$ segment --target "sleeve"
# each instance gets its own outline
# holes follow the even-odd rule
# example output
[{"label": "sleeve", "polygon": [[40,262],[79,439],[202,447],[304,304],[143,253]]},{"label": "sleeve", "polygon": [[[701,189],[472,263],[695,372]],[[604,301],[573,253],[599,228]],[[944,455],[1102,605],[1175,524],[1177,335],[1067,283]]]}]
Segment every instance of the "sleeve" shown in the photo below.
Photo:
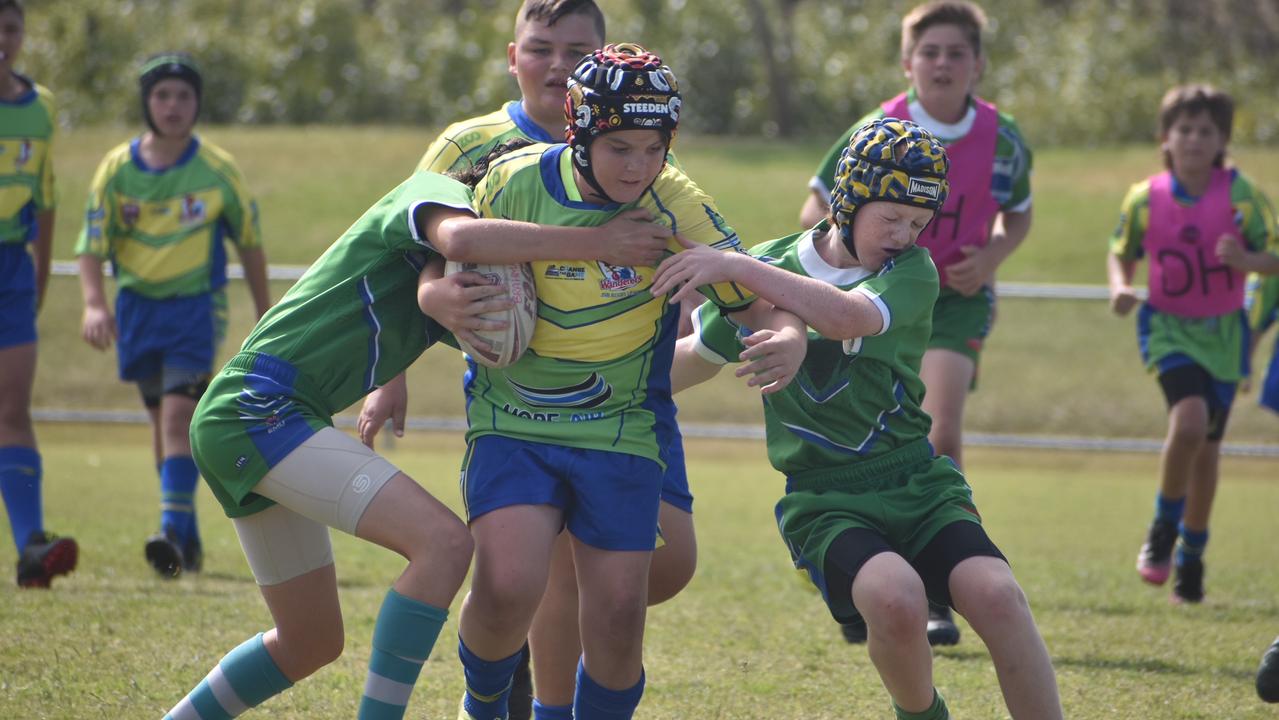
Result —
[{"label": "sleeve", "polygon": [[251,196],[241,173],[233,163],[228,163],[222,173],[226,197],[222,219],[232,240],[241,248],[256,248],[262,245],[257,204],[255,199]]},{"label": "sleeve", "polygon": [[884,113],[882,109],[878,107],[873,111],[865,115],[847,129],[829,149],[822,159],[814,176],[810,179],[809,188],[821,194],[828,205],[830,201],[830,192],[834,185],[834,179],[838,163],[843,151],[847,146],[854,132],[867,122],[883,117]]},{"label": "sleeve", "polygon": [[473,215],[471,192],[468,187],[443,175],[431,172],[416,172],[391,194],[389,201],[384,201],[384,216],[381,223],[381,235],[388,249],[401,251],[424,250],[439,254],[419,227],[417,212],[424,206],[434,205],[451,208]]},{"label": "sleeve", "polygon": [[927,252],[916,247],[908,256],[899,258],[875,275],[847,292],[860,293],[875,304],[884,322],[878,335],[884,335],[899,327],[912,326],[930,316],[939,293],[939,277],[935,266]]},{"label": "sleeve", "polygon": [[56,208],[56,195],[54,165],[54,149],[57,132],[56,117],[56,107],[53,97],[46,91],[41,91],[42,100],[49,118],[49,131],[38,182],[33,199],[37,210],[42,211],[50,210]]},{"label": "sleeve", "polygon": [[1031,182],[1033,155],[1014,119],[1006,114],[1000,113],[998,136],[994,171],[994,182],[1005,186],[993,188],[1002,210],[1006,212],[1020,213],[1028,211],[1032,205]]},{"label": "sleeve", "polygon": [[1269,253],[1279,255],[1279,237],[1277,237],[1276,219],[1273,206],[1257,185],[1241,175],[1237,175],[1232,186],[1232,200],[1239,216],[1235,219],[1239,224],[1241,233],[1246,245],[1249,250]]},{"label": "sleeve", "polygon": [[724,314],[721,309],[710,302],[705,302],[692,314],[693,334],[696,339],[695,349],[699,356],[711,363],[721,365],[739,361],[740,353],[746,348],[741,341],[742,333],[741,327]]},{"label": "sleeve", "polygon": [[109,155],[99,166],[91,183],[87,201],[85,223],[78,238],[75,251],[77,255],[92,255],[105,260],[111,253],[113,236],[114,214],[111,199],[111,186],[115,171],[116,164]]},{"label": "sleeve", "polygon": [[[640,203],[651,211],[658,221],[687,240],[726,252],[744,252],[738,235],[719,213],[713,200],[677,169],[668,166]],[[755,294],[737,282],[725,282],[699,288],[700,292],[718,306],[733,309],[747,307],[755,298]],[[672,237],[667,250],[672,254],[682,252],[684,248]]]},{"label": "sleeve", "polygon": [[1256,274],[1251,274],[1248,279],[1248,288],[1245,306],[1248,310],[1249,324],[1254,333],[1260,334],[1265,332],[1276,319],[1276,311],[1279,304],[1279,276],[1263,276]]},{"label": "sleeve", "polygon": [[1142,247],[1149,214],[1149,180],[1131,186],[1122,204],[1119,223],[1109,240],[1110,252],[1122,260],[1133,261],[1141,259],[1144,253]]}]

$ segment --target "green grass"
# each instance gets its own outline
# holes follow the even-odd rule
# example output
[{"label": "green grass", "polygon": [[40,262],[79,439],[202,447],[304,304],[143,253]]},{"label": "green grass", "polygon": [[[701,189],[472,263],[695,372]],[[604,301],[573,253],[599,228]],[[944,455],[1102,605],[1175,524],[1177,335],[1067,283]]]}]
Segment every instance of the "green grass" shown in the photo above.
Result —
[{"label": "green grass", "polygon": [[[1139,365],[1132,319],[1112,318],[1101,303],[1004,299],[983,362],[980,392],[973,394],[966,422],[973,431],[1143,437],[1161,437],[1166,416],[1155,384]],[[415,128],[213,128],[204,135],[233,152],[260,201],[268,255],[275,263],[308,264],[376,199],[411,171],[434,132]],[[1000,273],[1003,280],[1104,283],[1105,242],[1116,221],[1119,203],[1129,183],[1157,169],[1153,147],[1043,151],[1035,159],[1036,220],[1031,236]],[[677,147],[683,166],[716,197],[725,214],[749,244],[793,232],[809,176],[826,146],[822,143],[794,144],[757,140],[681,136]],[[135,390],[116,381],[114,356],[97,354],[77,338],[81,299],[75,278],[54,278],[41,319],[41,357],[34,402],[36,407],[87,409],[135,409]],[[129,134],[120,128],[79,129],[62,137],[57,156],[63,210],[56,229],[55,258],[71,259],[86,187],[100,157]],[[442,348],[428,352],[410,372],[412,415],[459,416],[463,408],[456,382],[463,368],[457,353]],[[727,374],[681,397],[681,418],[701,422],[760,422],[760,402]],[[1229,440],[1266,442],[1274,437],[1275,420],[1244,397],[1233,414]],[[1235,152],[1240,164],[1265,187],[1279,193],[1279,149],[1246,149]],[[222,359],[234,352],[251,325],[244,285],[232,283],[232,338],[223,349]],[[271,291],[278,298],[289,285],[275,282]]]},{"label": "green grass", "polygon": [[[968,459],[970,479],[991,534],[1010,558],[1029,598],[1057,668],[1067,716],[1075,719],[1273,718],[1252,692],[1252,678],[1261,652],[1277,632],[1279,568],[1273,561],[1273,513],[1279,502],[1273,462],[1226,458],[1209,554],[1208,599],[1201,607],[1171,607],[1164,591],[1142,586],[1131,566],[1148,517],[1155,469],[1154,456],[973,450]],[[80,569],[49,592],[23,591],[0,582],[0,718],[158,717],[199,680],[224,652],[270,623],[231,529],[204,488],[199,499],[207,554],[205,573],[170,582],[156,579],[141,557],[141,541],[154,527],[158,494],[143,426],[41,426],[49,527],[78,536],[83,548]],[[651,611],[645,652],[649,684],[638,718],[890,718],[887,700],[863,648],[845,646],[817,596],[798,581],[772,523],[772,507],[782,487],[756,442],[689,442],[689,469],[696,493],[700,560],[698,576],[680,597]],[[348,642],[343,657],[253,716],[283,718],[353,717],[362,687],[374,616],[388,584],[402,565],[392,554],[334,533]],[[934,676],[959,718],[1006,717],[988,655],[967,628],[961,646],[938,651]],[[456,509],[455,471],[463,445],[458,434],[414,434],[387,453],[391,459]],[[414,696],[410,718],[452,718],[463,683],[453,650],[457,605]]]}]

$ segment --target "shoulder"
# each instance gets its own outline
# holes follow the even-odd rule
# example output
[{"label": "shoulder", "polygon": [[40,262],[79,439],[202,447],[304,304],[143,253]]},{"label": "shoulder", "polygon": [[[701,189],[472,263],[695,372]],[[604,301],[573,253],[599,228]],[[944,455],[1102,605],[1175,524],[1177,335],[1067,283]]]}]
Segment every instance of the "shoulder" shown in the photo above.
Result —
[{"label": "shoulder", "polygon": [[651,192],[660,203],[679,198],[695,199],[709,203],[711,199],[684,171],[672,163],[668,162],[651,187]]},{"label": "shoulder", "polygon": [[929,251],[921,246],[916,245],[889,261],[881,270],[879,274],[884,275],[895,273],[899,276],[909,275],[918,279],[932,282],[935,285],[939,283],[939,274]]},{"label": "shoulder", "polygon": [[749,248],[748,253],[756,258],[773,264],[792,250],[799,240],[807,231],[759,243]]},{"label": "shoulder", "polygon": [[[565,146],[540,144],[535,144],[503,155],[492,162],[483,178],[477,183],[474,194],[477,207],[481,205],[491,205],[503,190],[514,185],[529,186],[533,188],[542,187],[541,177],[543,156]],[[553,171],[558,173],[558,163]]]},{"label": "shoulder", "polygon": [[450,177],[430,171],[417,171],[408,178],[393,192],[401,196],[412,198],[417,201],[436,202],[449,205],[468,206],[471,200],[471,189],[464,184]]},{"label": "shoulder", "polygon": [[1232,174],[1231,181],[1231,185],[1232,197],[1239,198],[1249,198],[1264,197],[1264,193],[1252,178],[1241,170],[1237,168],[1230,168]]},{"label": "shoulder", "polygon": [[98,181],[105,181],[116,174],[132,161],[132,141],[126,141],[108,151],[98,165],[97,176]]},{"label": "shoulder", "polygon": [[442,142],[450,142],[455,143],[465,149],[469,149],[479,145],[513,127],[513,123],[504,105],[499,109],[487,114],[474,117],[450,124],[436,139],[435,144]]},{"label": "shoulder", "polygon": [[216,175],[225,182],[239,188],[243,183],[242,175],[232,155],[220,147],[201,138],[198,154],[203,163]]},{"label": "shoulder", "polygon": [[37,98],[36,102],[45,112],[51,125],[56,124],[56,100],[54,94],[46,87],[38,83],[32,82],[32,86]]}]

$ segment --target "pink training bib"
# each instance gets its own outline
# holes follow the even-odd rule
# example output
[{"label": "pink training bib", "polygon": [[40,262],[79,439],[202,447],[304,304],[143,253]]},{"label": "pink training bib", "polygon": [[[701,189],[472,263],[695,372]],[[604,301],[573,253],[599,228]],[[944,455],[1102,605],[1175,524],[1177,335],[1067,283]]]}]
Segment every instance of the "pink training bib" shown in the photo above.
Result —
[{"label": "pink training bib", "polygon": [[1149,203],[1149,221],[1142,244],[1149,261],[1149,303],[1158,310],[1185,317],[1208,317],[1226,314],[1243,308],[1245,288],[1244,273],[1217,261],[1215,247],[1223,234],[1240,238],[1230,194],[1231,170],[1216,169],[1203,196],[1190,206],[1184,206],[1174,199],[1171,173],[1165,172],[1150,178]]},{"label": "pink training bib", "polygon": [[[919,238],[919,244],[928,249],[938,269],[942,286],[946,286],[946,268],[966,258],[961,249],[965,245],[983,247],[988,243],[991,227],[1000,207],[992,193],[991,188],[999,125],[996,107],[974,96],[976,115],[973,125],[967,134],[946,146],[951,165],[949,175],[950,191],[942,209]],[[887,116],[911,120],[907,95],[903,93],[881,105]]]}]

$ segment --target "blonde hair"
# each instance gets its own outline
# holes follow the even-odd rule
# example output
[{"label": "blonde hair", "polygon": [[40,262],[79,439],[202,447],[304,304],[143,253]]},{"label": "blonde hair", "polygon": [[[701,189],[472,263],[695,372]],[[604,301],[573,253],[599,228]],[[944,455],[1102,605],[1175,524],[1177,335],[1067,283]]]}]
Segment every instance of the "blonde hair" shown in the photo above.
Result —
[{"label": "blonde hair", "polygon": [[914,50],[923,34],[930,28],[937,25],[955,25],[964,33],[976,56],[981,56],[981,36],[987,24],[986,14],[977,4],[963,0],[938,0],[918,6],[909,12],[902,20],[902,55],[907,58]]}]

